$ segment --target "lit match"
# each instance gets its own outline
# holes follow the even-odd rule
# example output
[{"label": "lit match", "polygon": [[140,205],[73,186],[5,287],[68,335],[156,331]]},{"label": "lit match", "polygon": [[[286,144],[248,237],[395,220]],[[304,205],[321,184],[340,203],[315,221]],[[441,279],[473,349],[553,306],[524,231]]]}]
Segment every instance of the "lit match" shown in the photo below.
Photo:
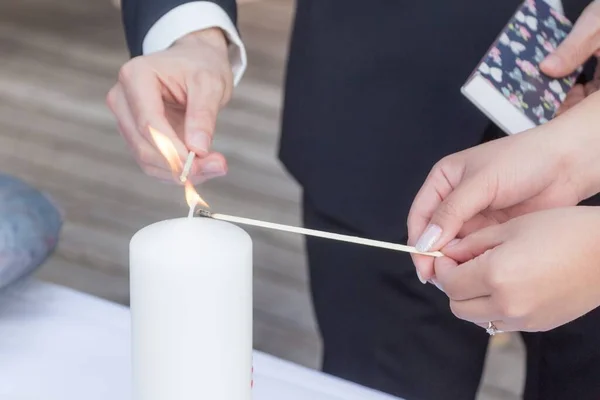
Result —
[{"label": "lit match", "polygon": [[190,151],[188,155],[187,159],[183,167],[182,173],[181,174],[179,178],[182,183],[186,183],[189,173],[190,173],[193,162],[196,155],[194,152]]},{"label": "lit match", "polygon": [[197,214],[202,217],[225,221],[240,224],[277,230],[292,233],[323,238],[357,244],[416,254],[433,257],[441,257],[444,255],[440,252],[421,252],[410,246],[358,237],[327,232],[304,228],[280,224],[222,214],[214,213],[204,209],[200,209]]}]

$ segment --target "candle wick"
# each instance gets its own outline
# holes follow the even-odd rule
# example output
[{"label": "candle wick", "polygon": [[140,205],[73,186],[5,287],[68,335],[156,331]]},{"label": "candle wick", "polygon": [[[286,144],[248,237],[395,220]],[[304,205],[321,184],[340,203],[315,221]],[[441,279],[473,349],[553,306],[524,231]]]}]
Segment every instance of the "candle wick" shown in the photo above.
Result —
[{"label": "candle wick", "polygon": [[190,206],[189,212],[188,214],[188,218],[193,218],[196,206],[197,206],[197,202],[193,202]]}]

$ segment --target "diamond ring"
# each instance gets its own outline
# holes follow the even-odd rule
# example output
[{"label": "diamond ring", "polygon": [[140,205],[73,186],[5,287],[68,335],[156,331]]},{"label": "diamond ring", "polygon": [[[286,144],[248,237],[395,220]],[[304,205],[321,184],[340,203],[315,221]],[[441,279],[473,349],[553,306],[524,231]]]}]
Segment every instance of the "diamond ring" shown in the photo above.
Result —
[{"label": "diamond ring", "polygon": [[493,336],[498,333],[501,333],[494,324],[494,323],[490,321],[488,324],[488,328],[487,326],[486,331],[490,336]]}]

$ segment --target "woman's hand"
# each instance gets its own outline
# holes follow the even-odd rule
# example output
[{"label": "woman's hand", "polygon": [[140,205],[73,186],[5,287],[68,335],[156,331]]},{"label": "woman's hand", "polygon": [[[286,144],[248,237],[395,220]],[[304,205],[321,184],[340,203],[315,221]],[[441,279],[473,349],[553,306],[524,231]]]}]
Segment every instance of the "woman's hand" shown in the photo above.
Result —
[{"label": "woman's hand", "polygon": [[542,72],[554,78],[562,78],[572,73],[591,57],[596,56],[599,62],[593,79],[585,84],[576,84],[568,94],[557,114],[560,115],[600,89],[600,1],[596,0],[591,2],[578,19],[569,35],[540,65]]},{"label": "woman's hand", "polygon": [[[444,158],[433,168],[415,199],[411,208],[408,219],[409,242],[422,251],[439,250],[453,239],[490,225],[501,223],[518,216],[535,211],[558,207],[575,205],[594,194],[600,189],[600,165],[596,160],[600,150],[600,135],[598,131],[600,124],[600,94],[596,93],[560,117],[542,126],[529,131],[478,146]],[[430,257],[414,256],[417,272],[423,283],[433,277],[433,261]]]},{"label": "woman's hand", "polygon": [[442,251],[448,256],[435,260],[435,283],[449,296],[451,308],[457,317],[485,327],[491,320],[500,331],[546,331],[571,321],[600,306],[600,209],[593,207],[571,207],[538,212],[519,217],[503,224],[491,226],[471,234]]}]

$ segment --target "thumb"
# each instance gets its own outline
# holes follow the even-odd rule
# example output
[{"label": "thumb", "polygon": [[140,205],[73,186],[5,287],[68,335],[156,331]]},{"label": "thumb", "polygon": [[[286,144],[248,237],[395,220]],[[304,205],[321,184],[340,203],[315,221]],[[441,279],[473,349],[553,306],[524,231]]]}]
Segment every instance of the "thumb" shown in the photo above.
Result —
[{"label": "thumb", "polygon": [[438,250],[443,246],[456,237],[464,224],[490,205],[493,200],[494,192],[482,179],[476,177],[461,182],[443,201],[436,209],[433,214],[428,226],[415,245],[416,249],[423,252]]},{"label": "thumb", "polygon": [[600,47],[600,2],[595,1],[583,12],[570,33],[554,52],[547,57],[540,65],[543,72],[551,77],[558,78],[566,76],[577,70],[582,65],[593,55],[597,52]]},{"label": "thumb", "polygon": [[199,155],[206,155],[210,150],[211,145],[216,123],[217,117],[223,97],[224,89],[222,84],[218,84],[213,80],[209,78],[203,80],[188,87],[184,140],[189,149]]}]

